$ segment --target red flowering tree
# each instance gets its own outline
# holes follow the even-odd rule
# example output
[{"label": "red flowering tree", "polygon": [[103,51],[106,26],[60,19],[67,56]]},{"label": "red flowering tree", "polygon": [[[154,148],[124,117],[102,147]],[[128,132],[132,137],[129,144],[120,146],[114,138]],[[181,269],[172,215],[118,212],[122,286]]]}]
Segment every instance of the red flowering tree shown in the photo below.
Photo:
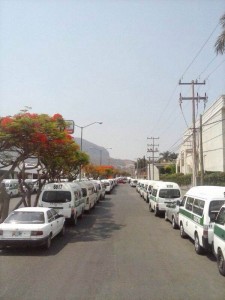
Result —
[{"label": "red flowering tree", "polygon": [[[72,173],[75,174],[78,172],[78,167],[80,164],[84,165],[88,163],[88,156],[84,153],[80,151],[78,146],[70,135],[66,132],[66,122],[60,114],[56,114],[52,117],[45,114],[20,113],[12,117],[4,117],[0,118],[0,169],[7,167],[10,169],[0,177],[0,182],[16,169],[18,166],[20,169],[19,177],[21,182],[21,187],[22,193],[25,182],[25,176],[26,170],[25,163],[26,159],[31,158],[35,159],[36,163],[36,167],[40,167],[40,174],[44,174],[44,179],[50,181],[57,180]],[[28,201],[27,205],[30,205],[30,201]],[[23,204],[26,204],[25,199]],[[41,180],[40,182],[40,189],[41,187]]]},{"label": "red flowering tree", "polygon": [[85,166],[85,171],[88,177],[92,177],[96,179],[97,178],[112,178],[117,174],[117,170],[112,166],[108,165],[89,165]]}]

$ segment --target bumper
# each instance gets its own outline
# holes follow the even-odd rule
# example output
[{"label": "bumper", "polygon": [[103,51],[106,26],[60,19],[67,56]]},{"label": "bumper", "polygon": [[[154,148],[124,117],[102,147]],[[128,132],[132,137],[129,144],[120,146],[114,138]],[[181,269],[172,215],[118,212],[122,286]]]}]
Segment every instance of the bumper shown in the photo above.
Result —
[{"label": "bumper", "polygon": [[202,237],[202,242],[203,248],[209,251],[213,250],[212,249],[212,245],[208,243],[210,242],[209,241],[208,238]]},{"label": "bumper", "polygon": [[0,242],[0,247],[8,247],[6,246],[13,247],[18,247],[35,246],[40,246],[45,244],[48,238],[49,237],[45,237],[41,238],[25,239],[1,239]]}]

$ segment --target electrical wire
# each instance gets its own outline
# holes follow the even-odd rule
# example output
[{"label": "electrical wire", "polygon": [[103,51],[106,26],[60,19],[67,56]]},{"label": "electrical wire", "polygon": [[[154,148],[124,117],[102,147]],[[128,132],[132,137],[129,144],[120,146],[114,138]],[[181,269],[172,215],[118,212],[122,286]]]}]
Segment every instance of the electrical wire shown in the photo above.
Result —
[{"label": "electrical wire", "polygon": [[207,39],[201,47],[195,56],[185,70],[181,77],[182,80],[184,76],[194,62],[201,52],[205,46],[208,42],[212,35],[213,35],[217,28],[220,24],[220,22],[218,22],[218,23],[211,33]]},{"label": "electrical wire", "polygon": [[217,67],[210,73],[209,74],[206,78],[205,80],[208,80],[211,75],[225,62],[225,58],[222,62],[221,61],[219,65],[217,65]]},{"label": "electrical wire", "polygon": [[199,80],[201,76],[201,75],[205,72],[214,60],[216,59],[217,55],[215,55],[213,59],[209,62],[205,68],[198,76]]}]

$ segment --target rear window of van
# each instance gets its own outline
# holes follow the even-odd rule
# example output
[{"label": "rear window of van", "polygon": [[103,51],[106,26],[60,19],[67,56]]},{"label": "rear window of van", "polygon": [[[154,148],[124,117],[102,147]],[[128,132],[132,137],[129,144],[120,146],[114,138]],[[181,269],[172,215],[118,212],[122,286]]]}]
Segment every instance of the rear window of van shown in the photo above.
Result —
[{"label": "rear window of van", "polygon": [[162,198],[179,198],[180,196],[180,190],[176,189],[161,189],[159,192],[159,197]]},{"label": "rear window of van", "polygon": [[54,203],[62,203],[71,202],[71,192],[67,191],[44,191],[43,195],[42,196],[42,200],[43,202]]}]

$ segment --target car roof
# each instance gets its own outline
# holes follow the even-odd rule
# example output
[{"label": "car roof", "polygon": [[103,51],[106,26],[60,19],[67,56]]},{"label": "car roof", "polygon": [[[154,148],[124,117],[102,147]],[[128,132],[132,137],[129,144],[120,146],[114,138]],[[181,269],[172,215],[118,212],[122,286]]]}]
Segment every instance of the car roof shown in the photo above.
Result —
[{"label": "car roof", "polygon": [[219,197],[221,198],[225,198],[225,187],[223,186],[194,186],[196,187],[191,187],[186,193],[185,195],[191,196],[195,196],[210,198],[215,198]]}]

